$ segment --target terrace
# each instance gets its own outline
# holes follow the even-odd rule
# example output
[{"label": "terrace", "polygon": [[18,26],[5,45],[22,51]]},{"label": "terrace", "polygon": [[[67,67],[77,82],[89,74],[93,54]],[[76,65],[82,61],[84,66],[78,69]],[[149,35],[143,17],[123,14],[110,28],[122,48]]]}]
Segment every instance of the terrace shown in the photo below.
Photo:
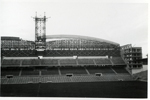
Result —
[{"label": "terrace", "polygon": [[118,73],[123,74],[127,73],[125,74],[129,74],[125,68],[123,67],[114,67],[111,69],[113,69]]},{"label": "terrace", "polygon": [[120,64],[124,65],[125,63],[121,57],[114,57],[110,60],[114,63],[112,64],[119,64],[122,65]]},{"label": "terrace", "polygon": [[42,65],[54,66],[58,65],[58,60],[56,59],[42,59],[41,62]]},{"label": "terrace", "polygon": [[58,68],[56,67],[51,67],[47,68],[47,70],[43,70],[41,71],[41,75],[59,75],[58,70]]},{"label": "terrace", "polygon": [[23,68],[22,71],[21,76],[34,75],[39,75],[39,71],[36,71],[32,68]]},{"label": "terrace", "polygon": [[39,65],[40,64],[40,60],[38,59],[25,59],[22,61],[22,65]]},{"label": "terrace", "polygon": [[94,59],[96,64],[99,65],[110,64],[111,65],[112,64],[109,59]]},{"label": "terrace", "polygon": [[16,69],[12,68],[14,69],[10,68],[6,68],[8,69],[2,68],[1,71],[1,76],[11,75],[15,76],[19,76],[20,69],[17,69],[15,68]]},{"label": "terrace", "polygon": [[115,72],[109,67],[108,66],[104,67],[93,67],[89,66],[91,67],[87,67],[87,71],[88,70],[90,74],[100,73],[105,74],[115,74]]},{"label": "terrace", "polygon": [[21,60],[13,59],[4,59],[2,63],[2,65],[20,65]]},{"label": "terrace", "polygon": [[74,67],[68,66],[70,67],[62,67],[60,68],[61,74],[66,74],[70,73],[75,74],[87,74],[87,73],[83,67]]},{"label": "terrace", "polygon": [[94,65],[94,61],[91,59],[78,59],[78,64],[81,65]]},{"label": "terrace", "polygon": [[77,59],[61,59],[59,60],[60,64],[60,65],[64,66],[71,65],[77,65],[76,60]]}]

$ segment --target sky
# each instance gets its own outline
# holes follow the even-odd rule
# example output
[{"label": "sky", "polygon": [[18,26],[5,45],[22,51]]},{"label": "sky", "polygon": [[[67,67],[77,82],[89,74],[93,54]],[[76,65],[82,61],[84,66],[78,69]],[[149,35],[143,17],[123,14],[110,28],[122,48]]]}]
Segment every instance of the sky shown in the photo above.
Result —
[{"label": "sky", "polygon": [[35,12],[37,12],[37,16],[44,16],[44,12],[46,12],[46,16],[49,17],[46,23],[46,35],[57,35],[62,34],[87,36],[99,38],[115,42],[120,44],[120,46],[128,44],[132,44],[132,46],[137,47],[142,47],[143,58],[145,58],[148,53],[148,3],[132,2],[112,2],[112,0],[105,0],[109,2],[94,0],[60,0],[25,0],[19,1],[21,0],[0,0],[0,9],[1,17],[0,15],[1,31],[1,36],[16,36],[21,38],[25,40],[33,40],[34,42],[35,36],[35,23],[33,17],[35,17]]}]

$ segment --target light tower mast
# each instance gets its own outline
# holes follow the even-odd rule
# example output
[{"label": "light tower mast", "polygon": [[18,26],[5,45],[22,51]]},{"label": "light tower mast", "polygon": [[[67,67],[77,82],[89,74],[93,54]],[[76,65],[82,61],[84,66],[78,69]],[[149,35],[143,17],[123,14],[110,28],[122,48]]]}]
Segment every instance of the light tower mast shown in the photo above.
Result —
[{"label": "light tower mast", "polygon": [[48,19],[45,15],[45,11],[44,13],[44,17],[39,16],[41,17],[37,17],[37,11],[35,17],[32,18],[35,19],[35,49],[37,50],[37,54],[39,55],[43,55],[46,48],[46,20]]},{"label": "light tower mast", "polygon": [[37,13],[36,12],[36,16],[32,18],[36,19],[35,20],[35,49],[38,51],[44,51],[46,48],[46,19],[48,19],[45,15],[45,11],[44,13],[44,17],[37,17]]}]

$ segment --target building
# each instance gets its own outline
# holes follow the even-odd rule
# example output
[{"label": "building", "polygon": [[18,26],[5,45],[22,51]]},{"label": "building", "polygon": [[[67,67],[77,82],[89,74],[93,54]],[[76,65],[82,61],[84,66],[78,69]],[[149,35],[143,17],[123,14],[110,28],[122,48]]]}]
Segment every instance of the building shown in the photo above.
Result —
[{"label": "building", "polygon": [[142,56],[142,48],[140,47],[134,47],[130,44],[126,44],[128,45],[121,46],[122,55],[124,59],[127,63],[130,68],[141,68],[142,66],[142,60],[141,62]]}]

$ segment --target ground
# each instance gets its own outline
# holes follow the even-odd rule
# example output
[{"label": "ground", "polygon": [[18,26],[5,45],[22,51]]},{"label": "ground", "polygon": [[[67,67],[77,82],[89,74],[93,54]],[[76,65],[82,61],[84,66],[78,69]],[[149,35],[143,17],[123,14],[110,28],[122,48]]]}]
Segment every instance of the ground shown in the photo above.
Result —
[{"label": "ground", "polygon": [[82,82],[64,83],[47,83],[29,84],[4,84],[1,85],[1,96],[5,96],[22,97],[89,97],[108,98],[147,98],[147,82],[135,81],[117,81],[115,82]]}]

